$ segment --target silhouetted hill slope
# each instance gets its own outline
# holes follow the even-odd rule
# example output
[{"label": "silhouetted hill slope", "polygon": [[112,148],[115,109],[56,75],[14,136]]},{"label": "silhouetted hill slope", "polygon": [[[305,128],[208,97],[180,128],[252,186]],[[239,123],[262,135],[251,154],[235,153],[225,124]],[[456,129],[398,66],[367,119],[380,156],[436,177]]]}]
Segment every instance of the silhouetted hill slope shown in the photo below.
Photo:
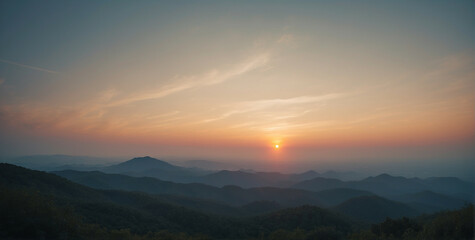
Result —
[{"label": "silhouetted hill slope", "polygon": [[374,196],[374,194],[370,192],[366,191],[352,189],[344,188],[337,188],[335,189],[330,189],[317,192],[319,197],[319,200],[326,206],[334,206],[356,197],[367,196]]},{"label": "silhouetted hill slope", "polygon": [[110,166],[104,169],[104,171],[117,173],[138,172],[147,171],[151,169],[160,169],[173,171],[182,168],[170,164],[164,161],[163,161],[147,156],[141,157],[134,158],[125,162]]},{"label": "silhouetted hill slope", "polygon": [[[169,204],[158,198],[143,193],[105,190],[96,190],[73,183],[56,175],[31,170],[7,164],[0,164],[0,192],[3,196],[0,200],[0,209],[2,213],[0,217],[0,236],[17,238],[24,236],[31,238],[39,238],[46,236],[50,239],[59,239],[66,234],[82,239],[104,239],[104,234],[115,234],[109,229],[130,229],[133,233],[142,234],[164,230],[193,234],[197,233],[204,234],[216,239],[244,239],[255,238],[262,234],[266,235],[281,228],[290,229],[298,228],[305,229],[310,229],[321,226],[336,226],[344,232],[351,225],[343,218],[321,209],[309,207],[283,210],[272,215],[245,219],[236,219],[206,214],[181,207],[176,204]],[[171,195],[169,201],[183,201],[179,198],[175,199]],[[32,228],[30,234],[21,235]],[[102,234],[100,238],[97,234]],[[130,239],[133,237],[124,237]]]},{"label": "silhouetted hill slope", "polygon": [[276,228],[281,229],[287,229],[287,230],[299,228],[305,230],[313,230],[316,226],[321,227],[331,227],[341,232],[348,233],[351,229],[351,222],[345,217],[334,213],[328,210],[312,206],[301,206],[301,207],[286,209],[276,212],[257,217],[255,225],[259,226],[264,229],[272,229]]},{"label": "silhouetted hill slope", "polygon": [[424,181],[427,185],[431,186],[432,189],[436,189],[437,191],[438,192],[451,195],[456,195],[460,194],[471,193],[471,195],[469,199],[465,199],[463,200],[468,200],[472,202],[473,204],[474,198],[473,192],[474,187],[473,183],[463,181],[458,178],[452,177],[431,177],[433,178],[424,179]]},{"label": "silhouetted hill slope", "polygon": [[[140,193],[107,190],[107,191],[96,190],[74,183],[55,175],[23,168],[8,164],[0,164],[0,188],[6,191],[20,194],[24,192],[29,195],[38,193],[54,206],[66,205],[73,208],[74,212],[82,216],[86,223],[99,224],[105,227],[113,229],[129,228],[134,231],[145,233],[149,231],[157,231],[161,229],[166,229],[191,233],[196,232],[205,232],[209,230],[226,224],[216,217],[211,218],[206,214],[184,208],[175,204],[169,204],[159,198]],[[17,206],[17,211],[21,211],[21,206]]]},{"label": "silhouetted hill slope", "polygon": [[[139,240],[164,239],[210,239],[243,239],[368,239],[366,238],[350,238],[352,231],[361,225],[329,210],[308,206],[280,210],[267,214],[250,218],[234,218],[215,215],[192,210],[181,206],[182,203],[199,205],[208,204],[206,208],[220,207],[200,200],[174,196],[152,196],[144,193],[109,190],[98,190],[77,184],[56,175],[27,169],[8,164],[0,164],[0,239],[135,239]],[[415,230],[417,234],[423,234],[421,239],[436,239],[439,235],[446,239],[466,239],[466,236],[473,236],[473,206],[461,211],[443,213],[429,219],[423,227]],[[396,203],[377,197],[360,197],[346,202],[338,206],[345,210],[352,209],[375,208],[381,215],[381,209],[391,208],[391,214],[395,211],[404,212],[405,208]],[[263,204],[279,207],[275,203],[263,202],[255,202],[241,208],[264,208]],[[400,232],[398,228],[392,228],[393,224],[389,227],[376,227],[376,229]],[[230,191],[245,189],[234,186],[221,188]],[[276,188],[263,188],[256,191],[269,192],[277,191]],[[364,218],[369,216],[362,214]],[[354,214],[355,210],[349,212]]]},{"label": "silhouetted hill slope", "polygon": [[234,185],[242,187],[249,187],[252,183],[256,181],[254,174],[246,172],[240,171],[233,171],[223,170],[221,171],[204,176],[196,180],[198,182],[219,187],[230,185]]},{"label": "silhouetted hill slope", "polygon": [[318,177],[310,180],[303,181],[293,185],[293,188],[309,190],[314,191],[319,191],[337,188],[342,188],[346,187],[346,183],[340,180],[336,179]]},{"label": "silhouetted hill slope", "polygon": [[251,202],[240,207],[246,211],[247,212],[255,214],[253,215],[258,215],[276,211],[282,209],[282,206],[277,203],[278,202],[272,201],[258,201],[254,202]]},{"label": "silhouetted hill slope", "polygon": [[421,192],[394,197],[394,199],[407,204],[423,212],[430,213],[443,210],[454,209],[458,209],[464,206],[468,202],[463,200],[452,197],[446,195],[435,193],[431,191],[425,191]]},{"label": "silhouetted hill slope", "polygon": [[162,202],[185,207],[189,209],[206,213],[214,214],[223,216],[242,217],[252,216],[260,214],[260,212],[256,212],[243,208],[235,206],[231,206],[223,203],[210,200],[206,200],[195,198],[187,197],[172,195],[161,195],[157,196],[154,196]]},{"label": "silhouetted hill slope", "polygon": [[[227,186],[220,188],[210,186],[203,184],[185,184],[162,181],[155,178],[145,177],[134,177],[116,174],[107,174],[100,172],[61,171],[54,173],[81,184],[95,188],[116,190],[139,191],[156,194],[182,196],[190,201],[190,205],[183,204],[188,207],[199,210],[209,210],[196,208],[192,206],[208,206],[205,204],[196,204],[192,202],[199,199],[211,201],[208,205],[217,204],[216,209],[225,209],[218,204],[232,205],[236,207],[257,201],[274,201],[283,207],[290,207],[310,204],[325,207],[334,206],[352,198],[360,196],[367,196],[374,195],[370,192],[365,190],[358,190],[361,188],[377,189],[377,186],[386,188],[384,192],[399,192],[410,182],[415,179],[407,179],[399,177],[392,177],[388,175],[382,175],[356,182],[345,182],[335,179],[316,178],[310,181],[304,181],[303,184],[312,183],[323,188],[343,186],[351,186],[355,188],[328,189],[316,192],[312,192],[295,189],[287,189],[268,187],[245,189],[235,186]],[[421,198],[424,196],[419,196],[419,201],[401,198],[403,195],[392,195],[386,197],[392,200],[403,201],[412,207],[421,211],[429,213],[440,210],[457,208],[462,206],[460,200],[445,201],[439,198],[444,197],[440,194]],[[229,215],[236,214],[235,209],[229,209],[228,214],[223,211],[217,213]],[[404,184],[398,184],[399,180],[405,182]],[[375,183],[379,179],[384,183]],[[424,182],[420,178],[414,180]],[[431,204],[432,200],[436,204]],[[207,209],[213,209],[211,206]]]},{"label": "silhouetted hill slope", "polygon": [[[82,239],[93,231],[100,230],[100,227],[95,228],[83,223],[80,216],[70,209],[64,206],[61,207],[54,203],[51,198],[47,198],[32,190],[28,191],[23,190],[6,188],[6,185],[0,183],[0,239],[65,239],[65,235],[72,239]],[[105,235],[105,232],[100,233]]]},{"label": "silhouetted hill slope", "polygon": [[215,196],[217,191],[219,192],[219,188],[214,187],[202,184],[188,184],[176,183],[168,181],[164,181],[151,177],[135,177],[119,174],[108,174],[98,171],[90,172],[86,172],[67,170],[63,171],[51,172],[57,175],[63,177],[80,184],[99,189],[101,189],[135,191],[140,191],[155,194],[165,194],[199,198],[208,196],[212,197]]},{"label": "silhouetted hill slope", "polygon": [[420,192],[425,191],[431,191],[444,194],[467,196],[473,196],[473,185],[456,178],[430,178],[426,179],[412,178],[397,177],[386,174],[382,174],[375,177],[369,177],[359,181],[341,181],[337,179],[317,178],[297,183],[292,186],[294,188],[303,189],[313,191],[320,191],[335,188],[348,188],[369,191],[378,195],[388,197],[392,197],[400,195]]},{"label": "silhouetted hill slope", "polygon": [[291,181],[293,181],[297,182],[306,180],[314,178],[320,176],[320,174],[318,172],[311,170],[307,171],[302,173],[290,174]]},{"label": "silhouetted hill slope", "polygon": [[392,218],[409,217],[415,216],[419,214],[419,212],[406,205],[402,203],[396,202],[389,200],[376,196],[363,196],[361,197],[353,198],[333,208],[333,210],[354,218],[360,220],[373,223],[381,221],[388,217]]},{"label": "silhouetted hill slope", "polygon": [[53,173],[75,182],[91,187],[101,189],[110,189],[134,191],[140,191],[155,194],[161,194],[174,195],[216,201],[236,206],[240,206],[255,201],[275,201],[284,206],[296,206],[304,204],[310,204],[319,205],[320,201],[317,193],[301,190],[293,189],[271,188],[259,188],[245,189],[235,186],[227,186],[219,188],[197,183],[187,184],[162,181],[154,178],[142,177],[134,177],[116,174],[107,174],[99,172],[59,171]]},{"label": "silhouetted hill slope", "polygon": [[275,201],[282,205],[286,207],[293,207],[303,205],[315,205],[320,206],[322,205],[319,197],[317,193],[312,192],[308,191],[304,191],[297,189],[288,189],[269,187],[263,187],[259,188],[244,189],[245,192],[255,197],[259,200],[271,201]]},{"label": "silhouetted hill slope", "polygon": [[244,170],[235,171],[223,170],[218,172],[202,176],[194,179],[194,181],[220,187],[227,185],[234,185],[246,188],[253,187],[289,187],[299,182],[317,178],[327,179],[331,176],[336,179],[356,179],[358,174],[350,172],[342,172],[328,171],[321,174],[312,170],[301,173],[291,174],[286,174],[275,172],[265,172],[243,171]]},{"label": "silhouetted hill slope", "polygon": [[105,196],[99,193],[95,190],[70,181],[52,174],[48,174],[40,171],[36,171],[27,169],[10,164],[0,163],[0,186],[18,189],[33,189],[44,194],[56,195],[78,199],[91,199],[89,198],[104,200]]},{"label": "silhouetted hill slope", "polygon": [[234,185],[239,186],[244,188],[259,187],[288,187],[298,182],[314,178],[319,176],[319,173],[313,171],[309,171],[301,173],[293,174],[286,174],[275,172],[257,172],[241,171],[243,170],[235,171],[223,170],[218,172],[210,174],[195,178],[193,181],[215,186],[220,187],[227,185]]},{"label": "silhouetted hill slope", "polygon": [[252,173],[241,171],[232,171],[225,170],[203,176],[195,179],[195,181],[206,184],[221,187],[227,185],[234,185],[239,186],[245,188],[253,187],[276,186],[287,186],[292,184],[292,177],[293,176],[279,173],[267,172],[262,172]]},{"label": "silhouetted hill slope", "polygon": [[421,179],[415,178],[410,179],[402,177],[396,176],[392,176],[388,174],[382,174],[375,177],[369,177],[364,179],[360,181],[350,182],[347,183],[350,187],[369,191],[373,192],[379,195],[388,196],[416,192],[430,188]]}]

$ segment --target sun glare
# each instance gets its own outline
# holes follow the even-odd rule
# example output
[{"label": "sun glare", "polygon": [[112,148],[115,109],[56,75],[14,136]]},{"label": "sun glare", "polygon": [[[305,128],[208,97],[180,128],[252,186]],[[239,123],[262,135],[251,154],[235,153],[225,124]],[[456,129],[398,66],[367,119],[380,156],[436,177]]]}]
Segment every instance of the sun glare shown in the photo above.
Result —
[{"label": "sun glare", "polygon": [[279,145],[277,144],[273,147],[276,149],[280,148],[279,147]]}]

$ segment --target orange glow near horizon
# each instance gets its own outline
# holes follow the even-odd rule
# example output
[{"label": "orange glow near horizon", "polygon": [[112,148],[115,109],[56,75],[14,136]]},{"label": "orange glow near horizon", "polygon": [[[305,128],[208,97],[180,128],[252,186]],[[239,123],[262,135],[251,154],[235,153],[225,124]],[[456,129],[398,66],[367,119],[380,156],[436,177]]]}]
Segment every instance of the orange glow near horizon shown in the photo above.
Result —
[{"label": "orange glow near horizon", "polygon": [[[91,143],[115,145],[126,151],[128,145],[142,146],[143,155],[161,154],[157,147],[175,149],[168,155],[209,156],[236,158],[247,154],[268,160],[292,158],[301,149],[346,149],[408,146],[471,143],[475,137],[475,54],[472,44],[473,29],[466,19],[473,19],[474,12],[462,18],[447,13],[445,8],[404,19],[394,14],[367,17],[366,11],[355,9],[340,10],[339,14],[325,14],[339,9],[338,5],[326,10],[327,4],[317,7],[309,1],[280,9],[280,5],[237,3],[228,5],[232,12],[212,11],[216,6],[194,9],[178,6],[171,8],[178,18],[137,16],[124,25],[120,14],[128,8],[115,13],[112,7],[95,17],[108,20],[100,24],[85,20],[77,14],[60,14],[65,20],[38,22],[38,26],[16,21],[5,21],[5,31],[15,31],[7,35],[13,37],[3,39],[5,47],[0,60],[0,120],[1,144],[14,142],[0,150],[12,155],[38,152],[52,152],[63,149],[57,144],[49,144],[41,139],[65,140],[73,149]],[[48,36],[58,36],[60,29],[67,30],[66,40],[52,45]],[[424,14],[441,19],[450,16],[441,26],[425,19]],[[279,14],[261,14],[274,6]],[[241,15],[237,9],[254,9]],[[340,22],[352,22],[351,28]],[[98,149],[89,155],[101,155]],[[60,25],[64,27],[51,27],[51,22]],[[37,12],[39,20],[46,17]],[[78,23],[77,30],[69,27]],[[305,157],[314,158],[313,152]],[[7,18],[22,15],[10,14]]]}]

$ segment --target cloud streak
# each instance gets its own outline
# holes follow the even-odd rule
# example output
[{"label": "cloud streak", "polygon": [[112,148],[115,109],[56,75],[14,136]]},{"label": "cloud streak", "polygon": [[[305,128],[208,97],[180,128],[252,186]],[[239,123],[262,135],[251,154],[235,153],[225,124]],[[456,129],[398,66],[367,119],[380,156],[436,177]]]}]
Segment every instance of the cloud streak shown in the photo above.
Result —
[{"label": "cloud streak", "polygon": [[104,105],[103,107],[112,107],[124,105],[140,101],[158,99],[187,90],[200,87],[219,84],[230,80],[234,78],[252,71],[266,67],[270,59],[270,54],[266,53],[263,53],[248,59],[236,65],[232,68],[224,71],[213,70],[204,75],[183,77],[176,83],[171,84],[161,87],[156,90],[147,92],[140,93],[118,100],[112,101]]},{"label": "cloud streak", "polygon": [[291,98],[281,99],[283,98],[248,101],[237,104],[234,110],[229,111],[225,113],[218,117],[204,120],[205,123],[212,122],[224,119],[236,114],[240,114],[252,112],[259,111],[275,107],[279,107],[280,108],[293,105],[315,103],[322,102],[339,98],[345,96],[345,94],[339,93],[333,93],[317,96],[302,96]]},{"label": "cloud streak", "polygon": [[38,71],[54,74],[60,74],[59,72],[43,68],[29,65],[23,64],[16,62],[11,61],[3,59],[0,59],[0,63],[1,62],[13,65]]}]

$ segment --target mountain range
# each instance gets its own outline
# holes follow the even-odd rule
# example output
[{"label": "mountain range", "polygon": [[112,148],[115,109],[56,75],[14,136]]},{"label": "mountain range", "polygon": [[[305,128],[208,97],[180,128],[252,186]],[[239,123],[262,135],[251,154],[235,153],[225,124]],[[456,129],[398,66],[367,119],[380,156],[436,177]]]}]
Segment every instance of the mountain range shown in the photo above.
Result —
[{"label": "mountain range", "polygon": [[[398,177],[384,174],[355,181],[345,181],[334,178],[326,178],[313,170],[298,174],[284,174],[276,172],[255,172],[222,170],[217,172],[212,172],[196,168],[189,168],[177,166],[161,160],[146,156],[132,159],[121,163],[99,168],[95,171],[78,171],[72,170],[54,171],[53,173],[77,183],[97,189],[135,191],[166,196],[173,196],[175,201],[187,202],[183,199],[193,199],[202,204],[194,203],[205,206],[204,202],[210,202],[221,206],[216,209],[225,209],[229,206],[240,208],[246,206],[250,209],[262,203],[273,203],[271,209],[300,206],[306,204],[323,207],[335,207],[351,199],[359,197],[382,197],[389,201],[396,201],[410,208],[417,209],[418,213],[439,211],[446,209],[456,209],[468,202],[473,202],[473,185],[456,178],[430,178],[426,179]],[[238,211],[228,209],[227,212],[237,215]],[[330,176],[337,172],[328,172]]]},{"label": "mountain range", "polygon": [[[57,239],[67,238],[90,238],[99,239],[136,238],[153,232],[169,239],[200,239],[197,234],[202,234],[213,239],[255,239],[259,238],[274,239],[278,236],[291,239],[300,234],[305,238],[332,239],[347,239],[357,229],[392,218],[413,217],[426,213],[450,209],[460,209],[468,202],[441,193],[426,191],[397,195],[391,199],[366,190],[340,188],[349,182],[318,178],[318,182],[328,182],[329,189],[313,191],[299,189],[270,187],[246,188],[230,185],[219,187],[198,183],[177,183],[150,177],[139,177],[96,171],[81,171],[67,170],[48,173],[2,163],[0,167],[0,211],[0,238],[26,239],[37,238]],[[379,179],[386,179],[393,185],[385,185],[389,189],[395,187],[394,192],[402,191],[400,186],[406,186],[407,181],[421,181],[430,187],[435,183],[443,185],[439,191],[447,191],[448,186],[454,186],[463,190],[465,185],[454,178],[410,179],[384,175],[361,180],[363,186],[376,186],[369,184]],[[460,232],[460,224],[470,225],[469,218],[462,214],[470,213],[470,208],[458,212],[434,215],[430,218],[424,218],[420,224],[433,224],[449,218],[456,219],[462,217],[466,220],[455,220],[445,225]],[[122,171],[127,168],[140,171],[151,165],[164,169],[175,166],[150,158],[145,158],[111,166],[109,171]],[[414,226],[413,231],[431,235]],[[312,181],[305,180],[301,182],[307,184]],[[372,234],[381,234],[376,231]]]},{"label": "mountain range", "polygon": [[[0,218],[0,236],[6,234],[26,238],[30,235],[38,234],[35,229],[40,229],[47,238],[60,238],[56,234],[58,228],[65,234],[73,238],[77,234],[97,234],[101,230],[96,228],[96,223],[108,229],[120,229],[127,226],[133,232],[144,234],[151,231],[157,231],[164,229],[174,232],[178,231],[190,234],[205,234],[219,239],[226,238],[246,239],[259,233],[267,233],[280,229],[293,229],[297,226],[304,230],[311,230],[316,225],[324,227],[336,226],[344,233],[350,232],[352,221],[333,212],[316,207],[304,206],[282,210],[270,209],[264,212],[273,211],[274,212],[253,217],[240,218],[226,217],[211,212],[199,211],[190,208],[190,203],[204,204],[192,199],[186,200],[160,195],[150,195],[142,193],[112,190],[98,190],[75,183],[56,175],[1,163],[0,168],[0,192],[3,196],[0,200],[0,208],[3,214]],[[253,210],[266,202],[261,202],[235,209],[243,211]],[[41,224],[31,225],[24,219],[31,219]],[[78,225],[82,227],[80,232],[69,230]],[[208,210],[218,206],[213,204]],[[30,230],[24,231],[30,226]]]},{"label": "mountain range", "polygon": [[[91,187],[99,189],[138,191],[154,194],[161,194],[193,198],[238,207],[256,202],[271,201],[282,207],[290,207],[308,204],[323,207],[334,207],[356,197],[373,196],[381,196],[390,201],[397,201],[415,209],[419,212],[432,212],[445,209],[453,209],[461,207],[467,202],[473,202],[472,198],[462,199],[456,196],[472,194],[471,184],[455,178],[431,178],[427,179],[396,177],[386,174],[368,178],[358,181],[343,181],[338,179],[315,177],[318,173],[311,171],[300,174],[289,174],[257,172],[229,171],[225,170],[188,179],[197,181],[190,183],[180,183],[161,180],[158,175],[150,174],[155,177],[135,177],[139,175],[154,172],[154,173],[165,172],[169,178],[173,178],[173,174],[177,173],[183,176],[190,173],[190,169],[179,167],[150,157],[134,158],[134,159],[108,167],[102,172],[98,171],[86,172],[69,170],[52,172],[73,181]],[[257,182],[266,187],[253,187]],[[103,172],[117,172],[121,174],[112,174]],[[313,177],[311,180],[296,181]],[[221,184],[205,184],[209,182]]]},{"label": "mountain range", "polygon": [[292,188],[301,189],[312,191],[318,191],[335,188],[348,188],[369,191],[378,195],[389,197],[395,197],[400,195],[409,194],[426,191],[430,191],[460,198],[461,197],[468,201],[473,201],[473,184],[468,182],[463,181],[457,178],[446,178],[446,177],[422,179],[418,178],[408,178],[392,176],[387,174],[382,174],[375,177],[370,177],[357,181],[342,181],[338,179],[316,178],[300,182],[291,186]]}]

